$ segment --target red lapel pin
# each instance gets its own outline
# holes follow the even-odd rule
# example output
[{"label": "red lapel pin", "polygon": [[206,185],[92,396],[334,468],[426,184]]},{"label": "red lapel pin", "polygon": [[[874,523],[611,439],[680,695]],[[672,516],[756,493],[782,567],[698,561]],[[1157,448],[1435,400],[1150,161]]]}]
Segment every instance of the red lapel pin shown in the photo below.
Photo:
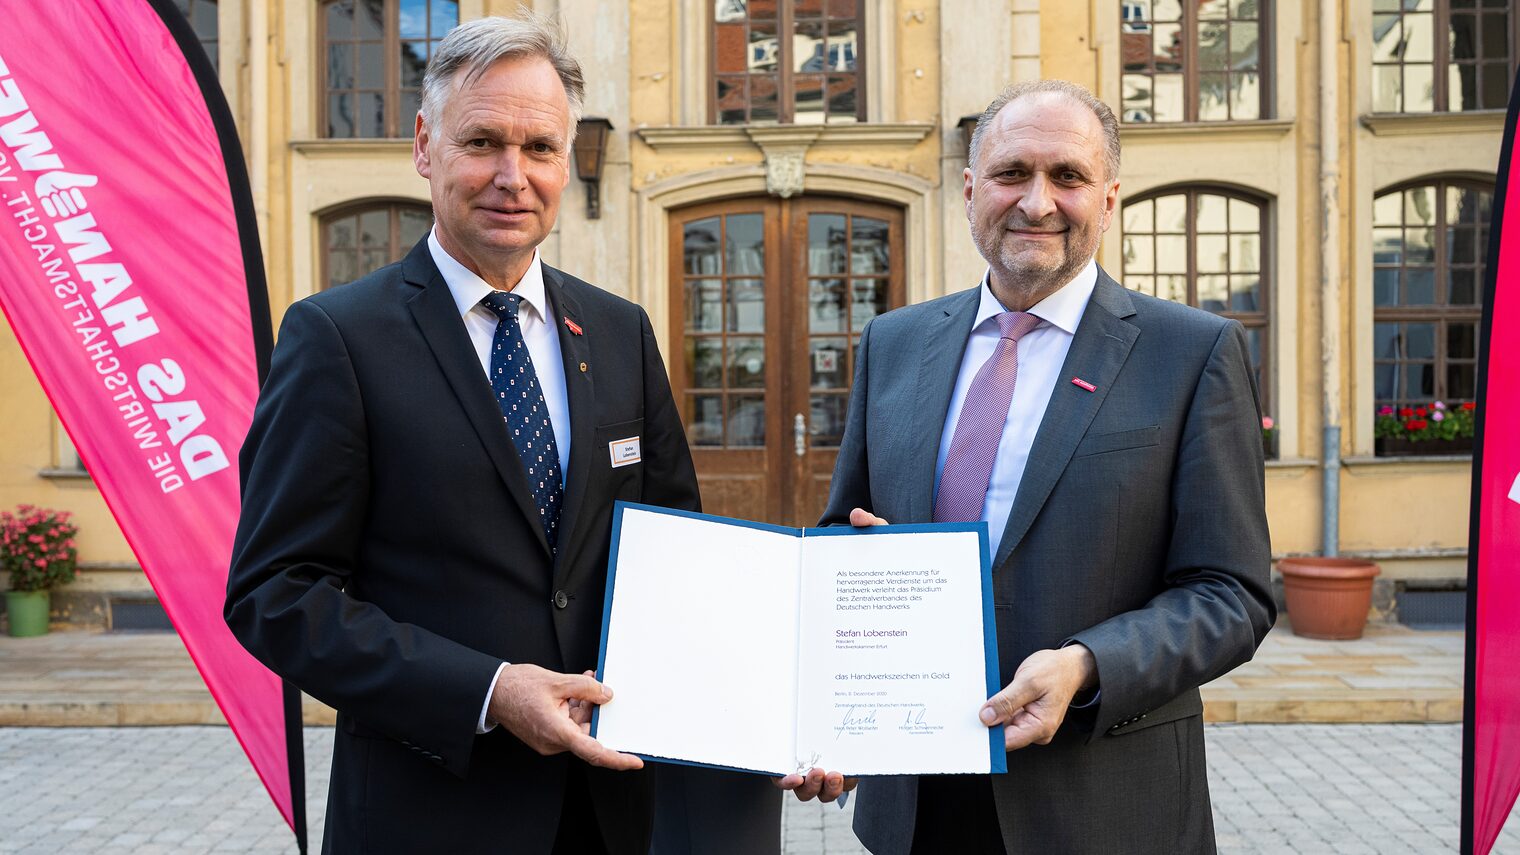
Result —
[{"label": "red lapel pin", "polygon": [[583,328],[575,322],[567,317],[565,320],[565,324],[572,334],[579,336],[583,335]]},{"label": "red lapel pin", "polygon": [[1089,392],[1095,392],[1096,388],[1094,385],[1080,378],[1075,377],[1071,379],[1071,383]]}]

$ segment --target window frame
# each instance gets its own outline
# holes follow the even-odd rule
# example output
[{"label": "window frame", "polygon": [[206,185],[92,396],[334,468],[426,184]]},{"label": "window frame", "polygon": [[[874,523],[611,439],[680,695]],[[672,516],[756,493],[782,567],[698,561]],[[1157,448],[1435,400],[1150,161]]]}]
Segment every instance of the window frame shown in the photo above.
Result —
[{"label": "window frame", "polygon": [[1200,78],[1204,72],[1198,67],[1198,3],[1183,1],[1180,25],[1184,33],[1183,54],[1181,61],[1183,84],[1183,118],[1179,120],[1137,122],[1125,119],[1123,107],[1123,80],[1126,74],[1141,74],[1153,80],[1156,73],[1127,72],[1124,67],[1123,38],[1128,21],[1124,18],[1125,4],[1121,1],[1118,12],[1120,97],[1118,113],[1121,125],[1129,127],[1172,126],[1183,124],[1222,125],[1275,120],[1276,114],[1275,34],[1276,4],[1273,0],[1260,0],[1256,21],[1258,28],[1258,73],[1260,100],[1257,118],[1198,119],[1199,107]]},{"label": "window frame", "polygon": [[[1433,233],[1433,299],[1442,301],[1424,305],[1377,306],[1375,293],[1372,302],[1371,362],[1373,367],[1372,400],[1374,411],[1386,405],[1398,407],[1423,403],[1400,397],[1391,400],[1378,397],[1376,374],[1378,364],[1389,364],[1376,352],[1376,328],[1379,323],[1430,323],[1435,325],[1434,358],[1430,364],[1435,379],[1431,399],[1450,404],[1477,399],[1450,396],[1447,382],[1449,323],[1470,323],[1475,325],[1473,365],[1476,379],[1480,366],[1477,348],[1483,322],[1485,286],[1490,260],[1484,246],[1475,254],[1475,303],[1467,305],[1452,305],[1449,301],[1451,264],[1447,250],[1447,223],[1444,199],[1446,190],[1453,187],[1488,195],[1490,207],[1494,204],[1492,184],[1468,174],[1437,174],[1402,182],[1382,188],[1373,194],[1374,207],[1379,199],[1420,187],[1430,187],[1437,202],[1434,221],[1430,227]],[[1374,284],[1377,276],[1376,244],[1374,239],[1372,266]],[[1479,220],[1478,227],[1482,232],[1491,229],[1491,224]],[[1402,214],[1399,229],[1409,228]],[[1408,269],[1402,259],[1398,269]],[[1393,364],[1410,364],[1395,359]]]},{"label": "window frame", "polygon": [[[1274,213],[1275,209],[1272,197],[1242,188],[1216,183],[1201,182],[1155,188],[1125,199],[1119,207],[1118,216],[1120,247],[1120,283],[1124,285],[1123,241],[1128,234],[1123,225],[1124,206],[1176,195],[1185,196],[1185,238],[1187,250],[1187,305],[1239,323],[1247,330],[1257,330],[1260,353],[1258,400],[1263,415],[1274,415],[1274,382],[1273,311],[1276,282]],[[1232,310],[1219,312],[1201,308],[1198,299],[1198,278],[1200,274],[1197,264],[1197,247],[1196,200],[1198,195],[1216,195],[1250,204],[1257,209],[1259,226],[1257,233],[1260,247],[1258,295],[1258,309],[1248,312]],[[1149,235],[1154,238],[1158,233],[1153,222]],[[1134,273],[1139,276],[1177,275]]]},{"label": "window frame", "polygon": [[[355,85],[350,89],[336,90],[330,86],[328,53],[330,44],[327,28],[328,8],[337,3],[354,2],[356,10],[364,0],[322,0],[317,5],[316,39],[317,47],[315,54],[318,66],[317,128],[321,139],[411,139],[415,133],[415,126],[401,128],[400,104],[405,87],[401,86],[401,46],[404,41],[415,42],[419,39],[402,39],[400,35],[400,0],[382,0],[384,17],[381,44],[383,63],[383,87],[380,91],[383,108],[383,133],[379,136],[337,136],[331,132],[329,109],[333,92],[364,93],[378,91],[358,86],[358,61],[355,57]],[[427,0],[428,6],[426,37],[420,42],[430,45],[445,35],[432,32],[432,0]],[[361,43],[354,38],[341,43],[353,45]],[[456,18],[456,27],[463,18]],[[419,85],[418,90],[419,104],[421,90]]]},{"label": "window frame", "polygon": [[[315,291],[320,292],[339,286],[330,282],[331,228],[338,221],[350,219],[357,221],[362,215],[378,211],[384,211],[388,214],[387,248],[393,263],[405,258],[413,245],[402,245],[400,231],[402,212],[408,210],[416,212],[426,211],[430,219],[434,217],[431,205],[415,199],[401,198],[377,198],[356,201],[333,208],[320,215],[318,225],[319,257],[318,274]],[[361,252],[356,231],[353,252]],[[373,271],[365,271],[349,281],[355,281]]]},{"label": "window frame", "polygon": [[[1407,100],[1404,94],[1402,69],[1408,64],[1404,62],[1377,62],[1375,57],[1376,36],[1374,28],[1370,33],[1371,46],[1375,49],[1369,51],[1371,93],[1373,98],[1372,113],[1378,115],[1421,115],[1477,112],[1506,109],[1508,105],[1496,108],[1479,108],[1452,110],[1449,104],[1450,38],[1451,0],[1434,0],[1435,6],[1432,12],[1432,88],[1433,96],[1431,110],[1406,110]],[[1378,67],[1399,67],[1401,71],[1400,94],[1400,110],[1377,110],[1375,78]],[[1511,82],[1520,66],[1520,11],[1520,2],[1507,0],[1506,10],[1508,15],[1508,78]],[[1407,10],[1399,10],[1400,27]],[[1482,0],[1477,0],[1477,11],[1483,12]],[[1371,16],[1394,13],[1368,11]],[[1416,182],[1404,186],[1418,186]]]},{"label": "window frame", "polygon": [[[792,80],[798,73],[792,70],[792,42],[783,35],[795,32],[794,6],[797,0],[777,0],[776,22],[778,38],[777,74],[777,118],[774,123],[781,125],[799,124],[795,121],[795,94]],[[722,123],[718,102],[717,88],[720,77],[731,76],[718,71],[716,0],[703,0],[706,10],[707,67],[706,72],[706,107],[709,124],[730,127],[758,124],[771,124],[771,120],[754,120],[749,118],[750,102],[746,94],[746,120],[742,122]],[[866,5],[874,0],[857,0],[854,21],[856,37],[855,77],[856,106],[854,123],[868,122],[867,86],[868,82]],[[823,121],[809,124],[829,125],[828,98],[828,79],[830,72],[820,72],[823,78],[825,111]],[[822,19],[827,23],[833,20],[828,13],[829,0],[821,0],[823,7]],[[747,14],[743,21],[746,25],[754,19]],[[745,71],[747,80],[757,76]],[[747,52],[750,42],[745,42]]]}]

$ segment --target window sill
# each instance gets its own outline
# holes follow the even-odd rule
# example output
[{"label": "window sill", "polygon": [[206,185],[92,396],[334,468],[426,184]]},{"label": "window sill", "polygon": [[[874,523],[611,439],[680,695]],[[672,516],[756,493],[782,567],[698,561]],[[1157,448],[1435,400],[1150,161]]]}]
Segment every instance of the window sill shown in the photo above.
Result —
[{"label": "window sill", "polygon": [[1404,136],[1438,134],[1463,134],[1486,131],[1502,133],[1507,112],[1503,110],[1473,111],[1434,113],[1408,113],[1400,114],[1382,113],[1366,114],[1360,117],[1361,124],[1377,136]]},{"label": "window sill", "polygon": [[1452,464],[1460,464],[1465,468],[1470,467],[1472,458],[1471,453],[1459,453],[1447,455],[1431,455],[1381,456],[1365,455],[1345,457],[1342,461],[1343,465],[1349,468],[1364,466],[1389,466],[1401,464],[1431,465]]},{"label": "window sill", "polygon": [[679,148],[724,147],[752,143],[763,148],[775,144],[830,145],[875,145],[911,147],[927,137],[936,127],[931,123],[844,123],[840,124],[768,124],[642,127],[633,131],[641,140],[654,149]]},{"label": "window sill", "polygon": [[363,154],[410,154],[413,148],[413,138],[402,138],[317,139],[291,141],[288,145],[291,150],[306,155]]},{"label": "window sill", "polygon": [[83,482],[92,481],[90,474],[82,469],[49,467],[39,470],[38,476],[52,481],[71,482]]},{"label": "window sill", "polygon": [[1196,142],[1200,136],[1228,139],[1276,139],[1288,135],[1294,126],[1293,120],[1286,119],[1225,122],[1121,123],[1121,137],[1126,139],[1157,140],[1170,141],[1181,137]]},{"label": "window sill", "polygon": [[1269,470],[1279,469],[1317,468],[1320,465],[1318,460],[1309,458],[1283,458],[1279,459],[1267,459],[1265,462],[1265,468]]}]

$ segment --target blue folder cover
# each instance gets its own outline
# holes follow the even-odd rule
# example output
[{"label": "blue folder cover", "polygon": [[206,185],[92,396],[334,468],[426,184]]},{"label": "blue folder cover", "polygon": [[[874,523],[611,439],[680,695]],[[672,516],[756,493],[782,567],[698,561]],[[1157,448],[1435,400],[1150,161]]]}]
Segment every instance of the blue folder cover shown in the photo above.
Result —
[{"label": "blue folder cover", "polygon": [[[975,532],[979,538],[986,690],[989,698],[1001,689],[996,641],[995,615],[993,601],[989,542],[985,522],[908,524],[870,527],[837,526],[805,528],[789,527],[618,500],[615,504],[596,677],[600,681],[605,679],[604,670],[612,609],[616,588],[616,571],[624,510],[633,509],[761,530],[800,537],[869,536],[875,534],[925,532]],[[991,773],[1007,773],[1003,727],[999,725],[988,729]],[[795,770],[770,770],[742,769],[640,754],[646,761],[724,769],[780,776],[790,774]],[[596,737],[599,721],[600,707],[593,711],[591,735]]]}]

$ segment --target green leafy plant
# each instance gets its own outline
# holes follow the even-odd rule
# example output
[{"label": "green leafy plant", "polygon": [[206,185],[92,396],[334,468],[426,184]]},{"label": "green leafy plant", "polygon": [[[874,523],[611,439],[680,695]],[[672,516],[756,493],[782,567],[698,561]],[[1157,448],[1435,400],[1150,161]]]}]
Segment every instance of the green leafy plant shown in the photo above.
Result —
[{"label": "green leafy plant", "polygon": [[1440,400],[1427,405],[1398,408],[1383,406],[1378,410],[1374,427],[1374,437],[1380,439],[1433,440],[1471,439],[1475,434],[1476,406],[1472,401],[1449,406]]},{"label": "green leafy plant", "polygon": [[77,554],[74,540],[78,528],[69,521],[71,513],[21,504],[14,512],[0,512],[0,568],[9,573],[11,590],[36,591],[49,589],[73,581],[76,572]]}]

